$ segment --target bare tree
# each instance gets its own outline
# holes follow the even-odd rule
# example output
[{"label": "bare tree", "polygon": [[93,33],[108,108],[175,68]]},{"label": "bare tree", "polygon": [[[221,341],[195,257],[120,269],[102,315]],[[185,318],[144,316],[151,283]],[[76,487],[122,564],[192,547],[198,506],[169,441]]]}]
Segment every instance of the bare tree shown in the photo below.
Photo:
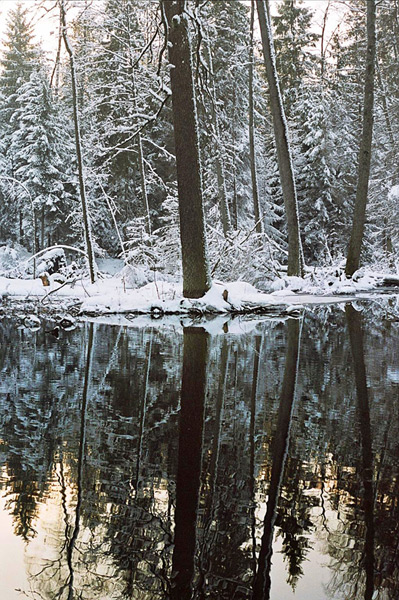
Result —
[{"label": "bare tree", "polygon": [[303,252],[301,243],[296,190],[289,139],[288,128],[283,105],[276,65],[275,54],[270,21],[267,0],[256,0],[262,43],[266,73],[269,86],[270,104],[272,114],[279,172],[284,201],[288,231],[288,264],[287,275],[303,276],[304,266]]},{"label": "bare tree", "polygon": [[91,282],[94,283],[97,278],[97,268],[94,253],[91,224],[86,194],[84,172],[80,127],[77,88],[77,83],[74,51],[70,42],[67,31],[65,4],[65,0],[59,0],[59,4],[62,34],[66,50],[69,56],[71,77],[72,97],[75,137],[76,153],[78,168],[79,186],[83,220],[86,249],[88,259]]},{"label": "bare tree", "polygon": [[183,275],[183,296],[190,298],[197,298],[203,296],[211,286],[211,281],[206,242],[198,130],[196,101],[194,87],[189,26],[185,0],[162,0],[161,8],[166,19],[168,34],[168,48],[169,62],[172,68],[170,72],[171,84],[178,189]]},{"label": "bare tree", "polygon": [[216,83],[214,74],[213,61],[209,38],[207,36],[206,41],[206,50],[209,73],[211,80],[211,89],[210,93],[211,99],[211,112],[214,138],[216,150],[215,158],[217,177],[217,186],[223,231],[225,238],[231,233],[232,227],[230,213],[227,195],[226,184],[224,160],[224,151],[221,137],[219,117],[217,105],[216,88]]},{"label": "bare tree", "polygon": [[363,124],[358,163],[358,176],[352,228],[348,251],[345,272],[350,278],[359,267],[361,250],[363,241],[368,193],[371,158],[371,151],[373,128],[374,84],[376,45],[376,7],[375,0],[367,0],[367,47],[363,111]]},{"label": "bare tree", "polygon": [[249,56],[249,139],[250,159],[252,190],[253,204],[255,221],[255,225],[257,233],[262,233],[262,222],[259,201],[258,182],[256,168],[256,159],[254,123],[254,38],[254,25],[255,9],[254,0],[251,0],[250,33]]}]

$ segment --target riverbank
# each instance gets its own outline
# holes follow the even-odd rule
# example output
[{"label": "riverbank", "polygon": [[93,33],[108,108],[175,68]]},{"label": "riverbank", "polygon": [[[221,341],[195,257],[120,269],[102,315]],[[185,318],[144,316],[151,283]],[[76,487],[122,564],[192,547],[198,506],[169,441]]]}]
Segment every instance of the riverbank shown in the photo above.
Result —
[{"label": "riverbank", "polygon": [[[133,317],[143,315],[152,319],[170,315],[195,319],[203,317],[210,318],[218,315],[245,316],[273,315],[286,316],[296,314],[304,307],[312,305],[333,304],[358,300],[370,300],[390,293],[394,295],[399,294],[399,280],[394,276],[368,271],[353,280],[347,280],[342,274],[320,271],[312,272],[303,279],[292,277],[282,277],[268,283],[269,291],[262,291],[245,282],[214,282],[210,290],[201,299],[188,299],[183,297],[181,282],[157,281],[138,287],[129,287],[122,273],[103,274],[95,284],[82,277],[61,283],[51,276],[47,279],[49,285],[43,285],[42,279],[15,279],[0,277],[0,316],[15,315],[24,320],[27,314],[46,317],[56,317],[60,319],[65,316],[82,319],[117,315],[126,317],[130,323]],[[382,287],[385,282],[389,282],[390,288]]]}]

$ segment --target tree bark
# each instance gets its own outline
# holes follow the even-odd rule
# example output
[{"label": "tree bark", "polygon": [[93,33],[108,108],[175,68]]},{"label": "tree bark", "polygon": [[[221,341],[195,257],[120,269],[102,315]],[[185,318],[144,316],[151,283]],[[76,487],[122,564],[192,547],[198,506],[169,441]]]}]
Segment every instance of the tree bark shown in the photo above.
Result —
[{"label": "tree bark", "polygon": [[273,122],[278,164],[283,195],[288,229],[288,257],[287,274],[302,277],[304,272],[304,263],[300,232],[296,191],[287,124],[282,100],[276,66],[275,54],[266,0],[256,0],[259,20],[266,73],[269,87],[270,101]]},{"label": "tree bark", "polygon": [[75,56],[67,33],[66,16],[64,0],[59,0],[60,13],[62,26],[62,34],[66,50],[69,56],[71,77],[72,95],[73,110],[75,137],[76,153],[78,168],[79,186],[82,210],[86,249],[88,260],[91,283],[94,283],[97,278],[97,266],[95,261],[94,250],[92,240],[92,232],[85,187],[83,160],[82,152],[78,104],[76,71],[75,64]]},{"label": "tree bark", "polygon": [[[143,207],[144,215],[147,222],[147,232],[150,237],[152,233],[151,219],[148,198],[145,168],[141,133],[139,129],[136,137],[138,157],[138,163],[140,178],[140,183]],[[133,37],[131,29],[130,12],[130,6],[128,3],[126,7],[127,11],[128,45],[129,43],[129,63],[131,75],[133,96],[133,105],[136,112],[137,112],[137,99],[135,75],[135,68],[132,53],[133,41]]]},{"label": "tree bark", "polygon": [[208,66],[211,79],[212,90],[211,94],[212,116],[216,146],[216,162],[217,182],[219,203],[221,214],[221,218],[224,236],[227,237],[232,229],[229,206],[227,197],[225,171],[224,163],[223,148],[220,133],[220,127],[219,118],[217,110],[217,100],[215,90],[216,83],[214,77],[213,63],[209,39],[206,40],[206,49],[208,57]]},{"label": "tree bark", "polygon": [[168,26],[168,48],[169,62],[172,67],[170,71],[177,173],[183,274],[183,295],[188,298],[200,298],[211,288],[211,280],[208,258],[204,216],[196,102],[195,97],[192,65],[190,36],[187,16],[185,10],[185,0],[162,0],[162,8],[166,17]]},{"label": "tree bark", "polygon": [[257,178],[256,163],[255,137],[254,132],[254,92],[253,88],[254,84],[254,23],[255,9],[254,0],[251,0],[250,33],[249,56],[249,137],[250,161],[252,188],[252,192],[254,213],[256,232],[261,234],[263,229],[259,201],[258,182]]},{"label": "tree bark", "polygon": [[349,244],[345,273],[350,278],[359,267],[361,250],[363,241],[370,172],[373,125],[374,87],[375,60],[376,50],[376,9],[375,0],[368,0],[367,5],[367,49],[364,94],[363,113],[363,122],[362,135],[359,152],[358,167],[358,177],[351,236]]}]

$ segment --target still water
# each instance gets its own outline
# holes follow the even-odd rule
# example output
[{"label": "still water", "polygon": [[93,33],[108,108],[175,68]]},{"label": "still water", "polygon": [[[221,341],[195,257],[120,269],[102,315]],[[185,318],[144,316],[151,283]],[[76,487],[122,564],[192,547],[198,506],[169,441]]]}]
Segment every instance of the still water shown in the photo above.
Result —
[{"label": "still water", "polygon": [[34,332],[13,321],[1,320],[0,443],[0,599],[89,600],[159,599],[392,600],[399,598],[399,354],[398,321],[390,315],[389,304],[341,308],[316,308],[297,319],[269,319],[249,327],[245,324],[212,336],[200,327],[178,328],[160,323],[139,328],[84,323],[73,331],[49,332],[52,323]]}]

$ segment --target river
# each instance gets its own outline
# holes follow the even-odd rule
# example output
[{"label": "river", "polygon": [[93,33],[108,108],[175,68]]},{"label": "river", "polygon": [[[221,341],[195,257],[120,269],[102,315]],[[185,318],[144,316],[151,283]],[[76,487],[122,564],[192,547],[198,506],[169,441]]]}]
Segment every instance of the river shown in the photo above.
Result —
[{"label": "river", "polygon": [[391,600],[399,598],[399,323],[387,300],[378,302],[316,307],[295,318],[271,318],[224,327],[215,335],[199,324],[183,327],[154,320],[139,328],[86,322],[69,332],[48,323],[33,332],[15,319],[1,320],[0,447],[2,469],[0,479],[0,599],[170,600]]}]

